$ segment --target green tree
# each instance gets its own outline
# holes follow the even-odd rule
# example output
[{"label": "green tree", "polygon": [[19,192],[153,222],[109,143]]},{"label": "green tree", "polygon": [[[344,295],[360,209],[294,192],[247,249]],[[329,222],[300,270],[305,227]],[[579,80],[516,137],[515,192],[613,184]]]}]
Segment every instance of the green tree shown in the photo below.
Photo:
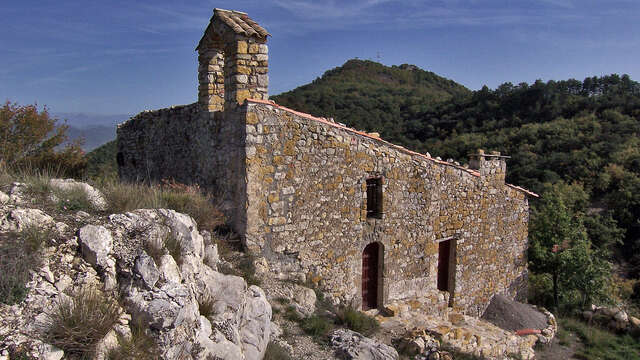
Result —
[{"label": "green tree", "polygon": [[606,260],[606,251],[593,248],[587,236],[587,231],[582,220],[582,214],[573,210],[570,206],[565,205],[565,198],[574,204],[578,192],[564,193],[560,191],[567,188],[565,184],[550,186],[533,211],[530,232],[529,265],[531,270],[535,273],[548,273],[552,280],[553,298],[553,305],[557,310],[561,306],[584,305],[593,300],[603,301],[607,298],[606,291],[610,275],[610,265]]}]

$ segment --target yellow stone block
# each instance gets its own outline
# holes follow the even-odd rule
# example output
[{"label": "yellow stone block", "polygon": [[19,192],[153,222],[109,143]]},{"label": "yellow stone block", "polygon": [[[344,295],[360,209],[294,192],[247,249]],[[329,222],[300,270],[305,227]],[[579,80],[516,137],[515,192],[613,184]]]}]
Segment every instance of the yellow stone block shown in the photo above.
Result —
[{"label": "yellow stone block", "polygon": [[286,155],[291,155],[289,156],[295,155],[295,141],[293,140],[288,140],[284,145],[283,153]]},{"label": "yellow stone block", "polygon": [[236,93],[236,100],[238,103],[242,103],[248,98],[250,98],[250,94],[249,90],[238,90]]},{"label": "yellow stone block", "polygon": [[248,45],[246,41],[238,41],[237,44],[237,53],[240,54],[246,54],[248,49]]},{"label": "yellow stone block", "polygon": [[251,74],[251,68],[246,66],[237,66],[236,70],[239,74],[243,74],[247,75]]},{"label": "yellow stone block", "polygon": [[255,43],[250,43],[249,46],[248,50],[250,54],[254,54],[259,53],[259,45]]},{"label": "yellow stone block", "polygon": [[269,203],[273,203],[279,201],[279,195],[277,194],[270,194],[269,193],[268,198]]},{"label": "yellow stone block", "polygon": [[253,112],[249,112],[247,113],[246,122],[248,124],[254,125],[257,124],[259,122],[257,114]]}]

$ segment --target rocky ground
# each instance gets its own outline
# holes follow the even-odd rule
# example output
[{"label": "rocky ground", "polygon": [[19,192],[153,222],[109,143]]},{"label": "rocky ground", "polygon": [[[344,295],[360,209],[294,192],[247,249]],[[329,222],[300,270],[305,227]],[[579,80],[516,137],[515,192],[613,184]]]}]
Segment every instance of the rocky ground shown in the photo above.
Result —
[{"label": "rocky ground", "polygon": [[[447,319],[430,318],[402,306],[394,307],[395,317],[376,316],[382,325],[378,331],[368,337],[338,325],[339,311],[318,293],[301,283],[281,279],[261,265],[260,259],[252,259],[240,252],[225,249],[223,257],[218,250],[216,235],[201,230],[190,216],[166,209],[141,209],[118,214],[108,214],[106,198],[88,184],[67,180],[52,179],[43,184],[11,183],[0,190],[0,265],[9,270],[20,261],[31,263],[24,285],[25,294],[0,299],[0,360],[17,359],[37,359],[58,360],[64,358],[131,359],[220,359],[231,360],[276,359],[398,359],[400,349],[404,359],[451,359],[457,350],[502,359],[509,353],[530,358],[532,345],[541,335],[521,337],[480,320],[457,314],[449,314]],[[87,313],[106,315],[87,317],[84,322],[96,324],[85,329],[93,335],[79,334],[83,328],[76,324],[68,328],[60,325],[62,310],[85,309]],[[29,243],[38,238],[37,247],[19,247],[12,264],[8,244],[15,239]],[[85,194],[85,203],[78,205],[77,198],[66,196],[79,191]],[[304,319],[318,319],[309,329]],[[547,324],[548,319],[538,313],[537,319]],[[89,300],[95,298],[102,299],[98,307]],[[28,258],[19,251],[33,253]],[[5,280],[14,273],[3,273]],[[64,334],[54,328],[70,330]],[[281,353],[272,351],[272,347],[280,348]],[[103,328],[103,333],[92,333]]]}]

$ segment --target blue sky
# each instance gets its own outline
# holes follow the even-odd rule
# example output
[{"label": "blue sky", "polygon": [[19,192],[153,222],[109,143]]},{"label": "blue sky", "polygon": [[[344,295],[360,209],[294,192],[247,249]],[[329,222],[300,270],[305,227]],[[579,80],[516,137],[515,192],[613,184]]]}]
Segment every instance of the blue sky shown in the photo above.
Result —
[{"label": "blue sky", "polygon": [[5,0],[0,3],[3,21],[0,29],[0,99],[45,105],[53,112],[85,112],[103,114],[122,114],[194,102],[197,94],[197,58],[194,49],[215,7],[245,11],[273,35],[270,39],[270,95],[278,94],[309,82],[351,58],[371,59],[388,65],[409,63],[454,80],[472,89],[486,85],[493,88],[504,82],[576,78],[614,73],[625,73],[640,81],[640,0],[440,0],[428,1],[406,0],[297,0],[173,1]]}]

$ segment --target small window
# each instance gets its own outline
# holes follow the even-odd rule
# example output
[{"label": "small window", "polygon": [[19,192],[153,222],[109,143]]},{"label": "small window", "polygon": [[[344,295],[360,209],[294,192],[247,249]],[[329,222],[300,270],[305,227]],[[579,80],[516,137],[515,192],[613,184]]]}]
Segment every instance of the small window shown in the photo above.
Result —
[{"label": "small window", "polygon": [[376,218],[381,219],[383,214],[383,201],[382,180],[381,176],[376,178],[371,178],[366,180],[367,188],[367,218]]}]

